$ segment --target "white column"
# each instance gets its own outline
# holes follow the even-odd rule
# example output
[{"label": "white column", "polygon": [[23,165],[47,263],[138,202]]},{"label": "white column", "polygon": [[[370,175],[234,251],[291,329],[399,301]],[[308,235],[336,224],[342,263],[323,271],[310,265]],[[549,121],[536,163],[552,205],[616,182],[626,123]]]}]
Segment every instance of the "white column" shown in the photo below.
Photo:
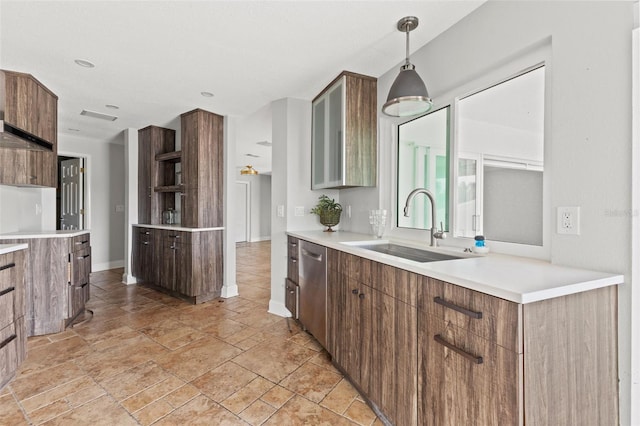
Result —
[{"label": "white column", "polygon": [[125,148],[124,152],[125,170],[125,211],[124,242],[125,246],[124,251],[124,272],[122,278],[122,282],[126,284],[136,284],[136,279],[132,274],[132,225],[138,223],[138,191],[137,187],[138,181],[138,133],[137,129],[129,128],[124,131],[124,144]]},{"label": "white column", "polygon": [[235,164],[235,150],[237,118],[225,116],[224,127],[224,198],[223,202],[224,210],[224,232],[223,241],[224,253],[223,284],[221,297],[226,298],[237,296],[239,295],[236,277],[236,249],[234,224],[235,196],[236,169]]}]

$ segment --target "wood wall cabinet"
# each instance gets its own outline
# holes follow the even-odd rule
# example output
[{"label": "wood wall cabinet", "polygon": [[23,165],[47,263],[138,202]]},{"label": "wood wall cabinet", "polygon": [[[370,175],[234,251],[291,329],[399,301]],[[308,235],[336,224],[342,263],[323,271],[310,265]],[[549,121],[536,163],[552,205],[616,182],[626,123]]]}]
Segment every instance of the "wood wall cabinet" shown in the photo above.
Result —
[{"label": "wood wall cabinet", "polygon": [[138,177],[138,222],[146,224],[162,224],[162,211],[170,208],[175,209],[175,193],[179,191],[175,184],[175,161],[156,160],[157,157],[163,158],[168,153],[173,155],[173,159],[181,157],[175,155],[175,130],[154,126],[148,126],[138,131],[138,148],[139,152]]},{"label": "wood wall cabinet", "polygon": [[224,120],[222,116],[201,109],[197,109],[181,115],[182,171],[182,177],[184,186],[181,207],[181,225],[187,227],[223,227],[223,179],[224,173],[223,140]]},{"label": "wood wall cabinet", "polygon": [[28,74],[4,70],[0,70],[0,102],[4,107],[4,121],[10,124],[49,142],[53,145],[52,151],[33,151],[25,149],[0,148],[0,184],[26,186],[57,187],[57,96],[32,76]]},{"label": "wood wall cabinet", "polygon": [[27,264],[26,275],[26,310],[25,321],[28,336],[48,334],[61,332],[77,318],[85,309],[85,304],[89,297],[89,275],[91,271],[90,233],[86,232],[78,235],[68,236],[56,236],[48,238],[27,238],[3,239],[3,243],[26,243],[30,246],[26,251]]},{"label": "wood wall cabinet", "polygon": [[25,270],[26,266],[24,250],[0,254],[0,390],[15,376],[20,365],[26,357],[26,331],[24,317],[26,309],[25,300]]},{"label": "wood wall cabinet", "polygon": [[312,189],[361,187],[376,186],[377,182],[377,82],[376,78],[344,71],[314,99],[312,105],[312,146],[311,185]]},{"label": "wood wall cabinet", "polygon": [[298,248],[299,242],[297,238],[292,237],[288,237],[288,260],[287,277],[285,281],[285,307],[291,312],[293,319],[298,319],[299,295],[299,282],[298,259]]},{"label": "wood wall cabinet", "polygon": [[134,249],[132,267],[134,275],[143,284],[158,290],[194,303],[201,303],[220,296],[223,282],[222,241],[222,231],[187,231],[139,226],[133,226]]}]

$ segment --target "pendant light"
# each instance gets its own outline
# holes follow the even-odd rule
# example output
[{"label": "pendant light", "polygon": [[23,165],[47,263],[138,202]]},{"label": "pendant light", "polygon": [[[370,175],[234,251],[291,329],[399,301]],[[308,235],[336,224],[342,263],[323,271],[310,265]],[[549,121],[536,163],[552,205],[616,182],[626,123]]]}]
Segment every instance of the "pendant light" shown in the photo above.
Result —
[{"label": "pendant light", "polygon": [[252,165],[248,165],[240,171],[241,175],[257,175],[259,174],[258,171],[253,168]]},{"label": "pendant light", "polygon": [[397,29],[402,32],[406,32],[406,59],[405,64],[401,66],[400,72],[390,89],[387,101],[382,108],[383,113],[390,116],[399,117],[412,116],[426,112],[431,109],[432,103],[424,83],[416,71],[414,65],[410,63],[409,56],[409,32],[415,29],[418,25],[418,17],[408,16],[399,20],[397,24]]}]

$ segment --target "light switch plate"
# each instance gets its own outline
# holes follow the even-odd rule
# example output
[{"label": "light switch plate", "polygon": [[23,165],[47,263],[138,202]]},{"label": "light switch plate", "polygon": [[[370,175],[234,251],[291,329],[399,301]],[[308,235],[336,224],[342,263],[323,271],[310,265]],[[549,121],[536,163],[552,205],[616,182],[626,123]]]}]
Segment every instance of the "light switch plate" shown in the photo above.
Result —
[{"label": "light switch plate", "polygon": [[304,216],[305,212],[304,206],[296,206],[295,208],[294,215],[298,217],[300,217]]},{"label": "light switch plate", "polygon": [[277,208],[277,216],[279,217],[283,217],[285,216],[285,212],[284,205],[278,205]]}]

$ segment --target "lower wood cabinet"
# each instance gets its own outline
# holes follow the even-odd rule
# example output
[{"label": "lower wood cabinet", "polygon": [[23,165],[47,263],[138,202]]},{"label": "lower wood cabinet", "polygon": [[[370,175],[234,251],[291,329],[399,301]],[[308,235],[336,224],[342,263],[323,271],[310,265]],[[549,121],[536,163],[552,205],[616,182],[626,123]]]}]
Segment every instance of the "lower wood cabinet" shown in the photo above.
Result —
[{"label": "lower wood cabinet", "polygon": [[335,363],[349,378],[379,415],[392,425],[558,425],[563,424],[618,425],[617,356],[617,288],[612,286],[526,304],[520,304],[335,250],[328,249],[327,349]]},{"label": "lower wood cabinet", "polygon": [[26,267],[24,249],[0,255],[0,389],[6,385],[15,375],[20,365],[26,357],[26,332],[24,318],[26,308],[25,303],[25,271]]},{"label": "lower wood cabinet", "polygon": [[2,243],[28,243],[26,254],[27,264],[26,273],[26,310],[25,319],[27,336],[41,335],[61,332],[83,312],[90,295],[91,250],[89,232],[67,234],[55,233],[46,238],[36,237],[9,239],[5,236]]},{"label": "lower wood cabinet", "polygon": [[133,226],[133,253],[132,270],[135,276],[143,284],[194,303],[201,303],[220,296],[223,282],[223,260],[222,231],[186,231],[138,226]]}]

